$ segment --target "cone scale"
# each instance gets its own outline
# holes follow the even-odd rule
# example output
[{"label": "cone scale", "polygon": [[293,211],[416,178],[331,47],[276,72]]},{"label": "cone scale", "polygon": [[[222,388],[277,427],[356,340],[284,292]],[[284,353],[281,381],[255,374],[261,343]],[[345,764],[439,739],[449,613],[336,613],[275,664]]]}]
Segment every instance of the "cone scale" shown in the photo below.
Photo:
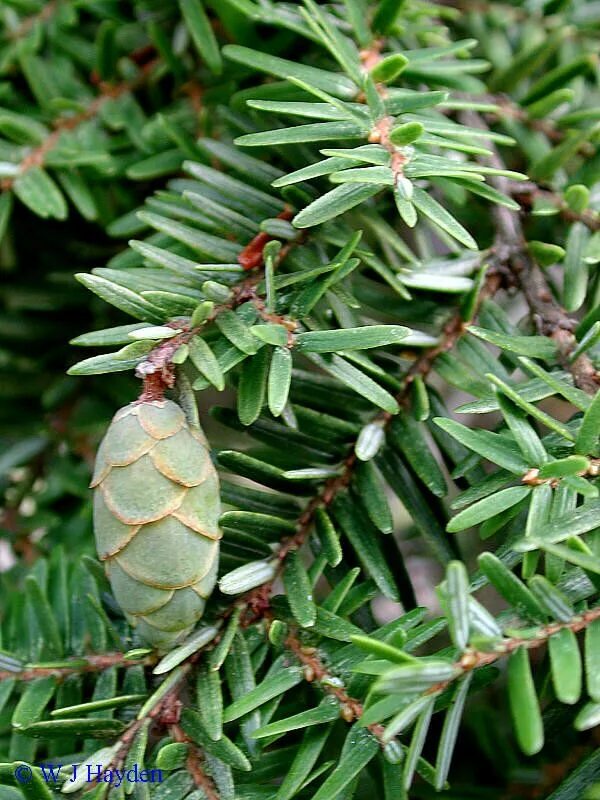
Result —
[{"label": "cone scale", "polygon": [[116,413],[99,448],[92,485],[94,492],[94,527],[98,556],[103,562],[116,599],[128,619],[147,643],[165,651],[176,644],[190,632],[203,613],[207,599],[213,590],[217,576],[220,532],[218,526],[220,511],[219,483],[202,430],[189,425],[181,408],[168,399],[150,399],[132,403]]}]

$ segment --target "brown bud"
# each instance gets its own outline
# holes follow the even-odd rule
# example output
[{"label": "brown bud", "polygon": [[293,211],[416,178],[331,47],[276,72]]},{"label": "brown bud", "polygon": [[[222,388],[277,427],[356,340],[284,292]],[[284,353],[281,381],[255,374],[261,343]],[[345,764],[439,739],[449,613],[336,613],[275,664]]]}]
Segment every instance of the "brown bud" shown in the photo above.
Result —
[{"label": "brown bud", "polygon": [[313,682],[315,679],[315,674],[314,670],[311,666],[307,665],[304,668],[304,677],[307,682]]}]

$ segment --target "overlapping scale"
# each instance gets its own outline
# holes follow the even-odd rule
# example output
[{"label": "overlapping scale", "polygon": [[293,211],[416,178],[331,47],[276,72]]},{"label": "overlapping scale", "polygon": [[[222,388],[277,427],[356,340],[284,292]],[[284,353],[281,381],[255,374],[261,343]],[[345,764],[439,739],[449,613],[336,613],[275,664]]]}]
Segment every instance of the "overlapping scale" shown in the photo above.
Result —
[{"label": "overlapping scale", "polygon": [[117,518],[129,525],[149,523],[159,520],[175,511],[181,505],[187,490],[167,478],[155,468],[150,456],[146,455],[126,467],[114,467],[99,485],[107,506]]},{"label": "overlapping scale", "polygon": [[166,477],[173,481],[186,487],[192,487],[200,484],[214,473],[207,449],[194,438],[190,436],[188,430],[184,429],[173,435],[158,442],[151,451],[150,456],[154,466]]},{"label": "overlapping scale", "polygon": [[201,597],[207,599],[211,594],[217,579],[218,567],[218,559],[215,558],[209,570],[205,576],[190,588]]},{"label": "overlapping scale", "polygon": [[120,566],[135,579],[151,586],[164,589],[180,588],[194,584],[206,575],[218,551],[218,543],[196,533],[171,516],[167,516],[160,521],[141,527],[137,535],[115,557]]},{"label": "overlapping scale", "polygon": [[[182,635],[181,633],[177,634],[176,632],[163,630],[147,623],[143,617],[137,617],[135,622],[137,631],[142,640],[150,643],[160,651],[165,652],[172,648],[178,642]],[[189,629],[184,629],[184,633],[191,629],[191,625]]]},{"label": "overlapping scale", "polygon": [[116,559],[109,559],[106,564],[106,571],[115,595],[119,598],[120,604],[124,612],[134,615],[148,614],[161,608],[171,600],[175,590],[166,590],[148,586],[130,576],[119,564]]},{"label": "overlapping scale", "polygon": [[113,514],[107,506],[101,491],[96,491],[94,497],[94,519],[97,551],[101,560],[105,560],[122,550],[139,530],[140,525],[129,525],[124,523]]},{"label": "overlapping scale", "polygon": [[183,428],[187,428],[185,416],[181,408],[171,401],[165,400],[146,403],[140,403],[136,405],[136,413],[141,426],[145,431],[155,439],[159,440],[173,435]]},{"label": "overlapping scale", "polygon": [[171,602],[167,605],[151,613],[143,615],[143,620],[153,626],[166,631],[179,631],[182,625],[189,626],[193,625],[203,611],[206,601],[200,597],[188,587],[175,592]]},{"label": "overlapping scale", "polygon": [[173,516],[196,532],[215,540],[221,538],[221,533],[218,527],[218,522],[220,515],[220,507],[218,479],[213,467],[210,476],[200,485],[188,490],[179,507],[173,512]]},{"label": "overlapping scale", "polygon": [[106,461],[105,454],[105,442],[103,438],[98,449],[96,456],[92,478],[90,484],[90,488],[95,488],[104,479],[111,469],[111,465]]},{"label": "overlapping scale", "polygon": [[113,422],[109,428],[103,442],[104,446],[103,457],[110,466],[125,466],[131,464],[153,448],[157,440],[142,428],[136,415],[132,409],[130,413]]}]

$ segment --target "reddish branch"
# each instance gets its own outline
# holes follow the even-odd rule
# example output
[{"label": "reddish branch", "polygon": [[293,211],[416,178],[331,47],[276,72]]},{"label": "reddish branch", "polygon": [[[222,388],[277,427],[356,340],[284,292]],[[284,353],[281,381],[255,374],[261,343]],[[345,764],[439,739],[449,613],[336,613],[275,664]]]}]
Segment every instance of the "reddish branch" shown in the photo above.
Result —
[{"label": "reddish branch", "polygon": [[186,764],[187,769],[197,787],[202,789],[207,800],[220,800],[220,797],[212,780],[204,771],[203,766],[203,757],[202,750],[192,743],[189,744],[190,749]]},{"label": "reddish branch", "polygon": [[[600,377],[588,356],[584,354],[574,361],[570,361],[570,355],[577,346],[577,342],[574,332],[577,324],[555,300],[543,272],[530,256],[526,248],[518,218],[509,209],[497,207],[496,212],[498,223],[498,238],[495,250],[505,262],[509,264],[520,286],[529,306],[531,314],[539,334],[550,337],[556,342],[559,360],[564,368],[570,372],[576,385],[591,396],[600,388]],[[518,239],[511,238],[515,234]]]},{"label": "reddish branch", "polygon": [[[535,649],[545,645],[550,637],[562,630],[568,629],[574,633],[578,633],[600,617],[600,607],[596,607],[578,615],[568,622],[553,623],[540,627],[538,635],[535,639],[523,639],[516,637],[504,640],[494,652],[485,652],[469,649],[455,663],[456,673],[452,678],[429,687],[423,694],[428,695],[439,694],[461,677],[474,670],[491,664],[502,658],[510,655],[520,647]],[[322,690],[327,694],[335,696],[341,704],[340,716],[349,723],[361,718],[364,711],[362,703],[348,694],[342,684],[338,685],[336,680],[321,661],[317,648],[304,646],[293,632],[286,640],[285,645],[305,667],[305,679],[311,683],[316,681]],[[365,727],[381,742],[386,727],[378,722]]]},{"label": "reddish branch", "polygon": [[58,4],[57,0],[48,0],[39,12],[24,19],[19,26],[14,29],[7,32],[7,39],[15,40],[25,36],[31,31],[36,24],[45,22],[51,18],[57,9]]},{"label": "reddish branch", "polygon": [[[136,737],[142,727],[146,725],[159,727],[170,731],[179,724],[179,713],[182,703],[179,698],[181,692],[186,685],[187,678],[194,665],[202,655],[200,650],[185,661],[179,668],[177,679],[165,695],[158,698],[156,702],[143,717],[133,720],[119,738],[117,742],[117,751],[110,763],[105,766],[105,771],[114,767],[118,769],[125,763],[127,756]],[[218,800],[218,795],[214,795],[208,800]]]},{"label": "reddish branch", "polygon": [[359,55],[362,67],[364,71],[369,72],[381,61],[381,50],[385,43],[384,39],[377,39],[372,43],[370,47],[361,50]]},{"label": "reddish branch", "polygon": [[[352,479],[357,460],[354,449],[345,460],[342,474],[326,481],[321,490],[308,504],[299,519],[296,534],[283,541],[278,552],[279,566],[275,578],[251,591],[243,600],[247,609],[244,623],[249,624],[265,616],[269,608],[268,599],[275,583],[280,575],[289,552],[302,547],[311,532],[316,510],[321,507],[328,508],[340,491],[349,485]],[[460,337],[465,333],[467,324],[459,310],[448,322],[444,328],[440,342],[432,348],[425,350],[415,361],[404,378],[403,387],[396,399],[400,405],[408,401],[410,386],[417,376],[426,376],[432,369],[435,359],[442,353],[452,349]],[[383,117],[370,133],[369,141],[380,143],[391,154],[391,165],[395,180],[402,176],[405,157],[400,149],[391,142],[390,135],[394,121],[392,117]],[[493,295],[500,287],[507,272],[501,259],[494,257],[488,271],[486,280],[478,298],[477,307],[485,298]],[[370,70],[380,61],[382,42],[377,40],[370,48],[360,53],[363,69]],[[374,420],[387,426],[394,416],[388,412],[379,412]],[[377,88],[381,96],[385,95],[385,87],[381,86]]]},{"label": "reddish branch", "polygon": [[369,135],[369,142],[381,144],[390,154],[390,166],[396,182],[403,174],[403,168],[407,160],[403,152],[392,143],[390,139],[390,134],[394,125],[395,121],[393,117],[386,116],[379,120]]},{"label": "reddish branch", "polygon": [[492,664],[499,659],[511,654],[520,647],[528,649],[536,649],[545,644],[551,636],[566,628],[576,634],[600,618],[600,606],[591,609],[583,612],[567,622],[557,622],[540,627],[537,637],[533,639],[523,639],[515,637],[505,640],[492,652],[485,652],[474,650],[467,650],[455,664],[456,669],[460,670],[460,674],[448,680],[432,686],[427,692],[428,694],[440,692],[460,676],[481,667]]},{"label": "reddish branch", "polygon": [[[254,237],[244,248],[238,256],[238,262],[246,271],[263,265],[263,252],[265,247],[274,237],[265,232],[261,232]],[[291,220],[294,216],[292,208],[288,206],[276,217],[286,221]]]},{"label": "reddish branch", "polygon": [[[564,140],[565,136],[565,131],[557,127],[551,119],[536,119],[531,117],[526,110],[503,95],[497,96],[493,95],[489,97],[490,101],[501,107],[499,112],[488,112],[485,116],[492,121],[496,121],[503,118],[510,117],[523,123],[530,128],[544,134],[550,141],[558,144]],[[595,155],[596,149],[590,142],[584,142],[578,147],[578,152],[583,155],[589,157]]]},{"label": "reddish branch", "polygon": [[[493,207],[496,224],[495,257],[509,267],[524,295],[539,334],[553,338],[557,345],[558,356],[562,366],[572,374],[576,385],[589,394],[594,395],[600,386],[600,377],[588,356],[584,354],[571,363],[569,356],[578,345],[574,332],[577,324],[556,301],[544,274],[538,265],[529,254],[518,212],[497,204]],[[490,142],[491,156],[480,158],[494,168],[504,170],[505,166],[494,145]],[[469,125],[485,130],[486,126],[479,115],[473,112],[464,112],[463,118]],[[499,190],[506,194],[509,184],[505,177],[497,176],[491,180]]]},{"label": "reddish branch", "polygon": [[145,375],[143,379],[143,390],[138,399],[138,403],[145,403],[163,400],[166,389],[174,387],[174,373],[172,365],[170,364],[163,368],[157,368],[155,371]]},{"label": "reddish branch", "polygon": [[[83,123],[97,116],[103,104],[109,100],[118,98],[126,93],[134,90],[144,83],[158,60],[154,59],[144,63],[138,76],[133,80],[120,83],[115,85],[103,82],[99,83],[100,93],[89,105],[85,110],[78,114],[69,117],[61,116],[52,123],[55,130],[39,145],[31,150],[19,165],[19,176],[34,167],[42,167],[46,157],[57,145],[63,132],[73,130]],[[8,177],[0,181],[0,189],[8,192],[12,187],[17,177]]]},{"label": "reddish branch", "polygon": [[173,724],[169,729],[171,736],[175,742],[188,743],[188,756],[186,760],[186,764],[187,770],[192,777],[196,786],[203,790],[206,800],[220,800],[214,784],[211,778],[205,773],[202,765],[203,761],[203,757],[201,749],[197,747],[181,728],[178,724]]},{"label": "reddish branch", "polygon": [[[501,658],[508,656],[520,647],[535,649],[545,645],[550,637],[562,630],[567,629],[577,633],[585,628],[600,617],[600,606],[577,615],[570,622],[552,623],[541,627],[535,639],[522,639],[515,637],[502,641],[497,650],[490,652],[485,652],[469,649],[455,663],[456,673],[452,678],[429,687],[423,695],[438,695],[461,677],[481,667],[492,664]],[[360,701],[348,695],[343,685],[329,671],[320,658],[317,648],[303,645],[294,632],[285,640],[285,645],[305,667],[304,676],[308,683],[316,682],[324,693],[336,697],[340,703],[340,715],[346,722],[350,723],[361,718],[364,712],[364,707]],[[379,722],[365,726],[383,745],[385,726]]]},{"label": "reddish branch", "polygon": [[540,188],[537,184],[530,182],[509,184],[509,190],[512,196],[526,209],[530,210],[536,200],[544,200],[554,205],[563,217],[570,222],[581,222],[593,232],[600,231],[600,215],[592,209],[586,209],[581,212],[576,212],[571,209],[560,195],[546,189]]},{"label": "reddish branch", "polygon": [[499,658],[515,651],[520,645],[528,649],[536,649],[545,643],[547,639],[564,629],[570,630],[574,633],[578,633],[600,617],[600,606],[581,612],[568,622],[555,622],[542,626],[539,630],[538,637],[534,639],[526,639],[512,638],[503,643],[502,647],[499,651],[491,653],[483,653],[475,650],[473,654],[465,654],[457,664],[465,671],[492,663]]},{"label": "reddish branch", "polygon": [[[557,488],[560,484],[560,478],[539,478],[540,470],[537,468],[530,468],[521,479],[522,483],[531,486],[538,486],[546,483],[553,488]],[[576,473],[577,476],[594,478],[600,476],[600,459],[596,458],[589,459],[587,468]]]},{"label": "reddish branch", "polygon": [[[180,333],[158,344],[136,370],[136,374],[143,379],[143,389],[137,402],[149,402],[163,399],[164,393],[174,385],[175,377],[172,359],[175,352],[180,346],[187,343],[202,330],[203,326],[213,321],[225,310],[231,310],[246,302],[252,302],[263,321],[280,324],[287,328],[290,335],[296,327],[296,322],[275,313],[267,311],[265,301],[258,291],[258,286],[264,276],[261,269],[231,289],[231,298],[226,302],[215,306],[201,326],[192,327],[184,321],[177,320],[167,323],[167,327],[181,329]],[[238,260],[245,258],[245,269],[262,266],[264,246],[274,238],[267,234],[261,233],[250,242],[239,255]],[[300,237],[287,243],[280,250],[276,259],[277,264],[281,263],[294,245],[299,243],[304,239]],[[277,217],[281,219],[291,219],[294,211],[287,206]]]},{"label": "reddish branch", "polygon": [[[275,584],[283,569],[286,558],[290,551],[300,549],[307,540],[313,526],[315,514],[318,508],[328,508],[340,492],[350,484],[357,464],[357,458],[353,448],[345,460],[342,473],[325,481],[319,493],[310,500],[298,520],[297,532],[293,536],[283,540],[278,551],[279,566],[276,575],[273,579],[251,591],[242,599],[247,609],[245,624],[250,624],[268,616],[269,605],[268,600]],[[439,343],[423,352],[414,362],[404,377],[403,386],[395,398],[400,405],[404,405],[408,402],[411,385],[417,376],[427,376],[432,369],[436,358],[441,354],[453,348],[459,339],[466,333],[468,322],[457,311],[445,326]],[[484,299],[493,295],[502,285],[503,276],[500,268],[492,263],[478,299],[477,308]],[[395,416],[390,412],[382,411],[377,413],[372,422],[380,422],[385,428]]]},{"label": "reddish branch", "polygon": [[[303,645],[294,633],[290,633],[285,642],[285,646],[291,651],[304,667],[304,676],[307,682],[311,683],[316,682],[325,693],[334,697],[340,702],[340,717],[349,723],[361,718],[364,711],[362,703],[348,694],[343,685],[336,677],[332,675],[320,659],[317,648]],[[366,726],[368,730],[380,741],[385,729],[383,725],[376,723]]]},{"label": "reddish branch", "polygon": [[78,674],[89,672],[102,671],[113,666],[126,668],[141,665],[146,666],[153,665],[157,659],[152,655],[140,660],[126,659],[123,653],[105,653],[107,654],[91,655],[81,659],[73,660],[73,665],[67,665],[59,667],[45,666],[32,666],[20,671],[0,670],[0,681],[11,679],[22,681],[31,680],[42,677],[52,677],[63,678],[73,674]]},{"label": "reddish branch", "polygon": [[[402,150],[394,145],[390,139],[390,135],[395,123],[394,117],[386,116],[379,120],[370,133],[368,142],[380,144],[390,153],[390,162],[395,184],[403,174],[403,169],[407,160]],[[381,49],[384,44],[383,40],[376,40],[370,48],[361,51],[360,55],[362,67],[365,72],[370,72],[381,60]],[[376,88],[379,95],[384,99],[387,95],[387,87],[383,84],[377,84]],[[365,102],[365,96],[361,95],[357,99],[361,102]]]}]

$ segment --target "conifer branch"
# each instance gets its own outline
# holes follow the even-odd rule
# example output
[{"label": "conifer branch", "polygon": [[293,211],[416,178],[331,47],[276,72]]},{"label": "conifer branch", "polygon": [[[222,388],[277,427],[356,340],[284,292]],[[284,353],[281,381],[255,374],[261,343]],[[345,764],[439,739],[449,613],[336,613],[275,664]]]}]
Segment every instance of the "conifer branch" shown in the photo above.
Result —
[{"label": "conifer branch", "polygon": [[560,631],[567,630],[577,633],[585,629],[595,621],[600,619],[600,607],[595,607],[575,616],[572,620],[565,622],[556,622],[541,626],[536,629],[535,638],[520,638],[516,636],[503,640],[496,650],[490,652],[480,651],[476,649],[467,649],[460,659],[455,662],[455,666],[459,672],[456,676],[449,680],[436,684],[428,689],[426,693],[431,694],[441,692],[463,675],[481,667],[490,665],[502,658],[510,656],[518,648],[523,647],[528,650],[533,650],[546,645],[551,637]]},{"label": "conifer branch", "polygon": [[[278,568],[275,576],[267,582],[253,589],[241,600],[244,610],[245,624],[255,623],[268,614],[270,595],[280,576],[289,553],[302,547],[306,542],[313,529],[316,511],[320,508],[327,509],[341,491],[349,485],[352,479],[357,462],[354,443],[343,463],[343,470],[341,474],[327,480],[316,495],[308,501],[297,522],[297,530],[294,536],[284,539],[277,552]],[[465,321],[459,311],[453,315],[444,327],[439,343],[425,350],[414,362],[405,375],[402,390],[396,395],[396,399],[401,406],[407,402],[411,386],[417,376],[426,377],[433,368],[437,357],[453,348],[461,337],[466,334],[468,323],[473,320]],[[502,272],[498,264],[493,264],[488,271],[477,301],[476,308],[486,299],[492,297],[502,284]],[[378,412],[371,421],[387,427],[395,416],[388,412]],[[240,607],[240,600],[225,611],[224,616],[228,617],[234,607]]]},{"label": "conifer branch", "polygon": [[24,37],[39,23],[47,22],[52,18],[56,11],[59,4],[57,0],[49,0],[45,2],[39,12],[24,18],[17,27],[8,32],[7,38],[14,41]]},{"label": "conifer branch", "polygon": [[193,779],[196,787],[202,791],[207,800],[220,800],[220,797],[212,780],[205,772],[203,768],[203,757],[202,750],[197,746],[193,742],[185,733],[178,723],[169,726],[169,731],[173,741],[187,744],[189,752],[186,761],[186,767]]},{"label": "conifer branch", "polygon": [[[138,89],[147,82],[159,61],[157,57],[141,65],[139,73],[134,79],[115,84],[104,82],[99,83],[100,92],[89,104],[84,110],[71,116],[61,115],[53,120],[52,125],[54,130],[38,145],[31,150],[21,162],[16,176],[7,177],[0,179],[0,188],[3,192],[11,190],[17,177],[25,173],[32,168],[44,166],[46,158],[57,146],[63,133],[75,131],[80,125],[97,117],[106,102],[115,99]],[[50,2],[47,7],[54,5]]]},{"label": "conifer branch", "polygon": [[[480,18],[416,3],[247,0],[231,5],[183,0],[102,20],[96,7],[30,4],[31,18],[10,7],[4,15],[0,125],[0,233],[7,317],[0,325],[0,392],[8,407],[0,415],[0,491],[7,493],[9,557],[26,562],[0,576],[7,603],[0,622],[0,705],[7,727],[0,746],[0,784],[14,786],[25,737],[50,739],[57,758],[81,742],[81,758],[126,770],[135,760],[170,771],[165,789],[173,800],[191,793],[213,800],[276,794],[283,800],[362,796],[375,785],[383,796],[409,795],[416,772],[437,791],[464,772],[455,740],[478,720],[470,695],[494,685],[495,717],[483,748],[474,736],[468,753],[494,763],[479,785],[454,784],[454,793],[504,794],[519,769],[545,769],[544,727],[540,704],[553,715],[563,703],[562,749],[600,719],[598,567],[598,413],[597,205],[594,165],[581,159],[595,151],[593,19],[581,20],[581,3],[547,0],[531,11],[485,0]],[[109,375],[84,394],[59,379],[81,296],[70,292],[74,257],[80,283],[131,319],[77,336],[72,344],[103,349],[69,368],[70,376]],[[87,488],[89,448],[80,446],[119,405],[94,462],[94,503]],[[104,227],[109,237],[136,239],[103,267]],[[384,597],[406,608],[381,625],[370,602]],[[115,373],[133,371],[145,381],[139,403]],[[79,554],[88,545],[92,504],[97,551],[107,570]],[[523,756],[504,760],[509,715]],[[444,566],[441,582],[415,563],[429,552]],[[472,529],[467,550],[481,569],[473,575],[462,557],[461,531]],[[196,400],[222,427],[202,433]],[[525,329],[514,322],[524,296],[534,324]],[[488,584],[507,606],[480,602],[479,589]],[[22,554],[11,533],[30,531],[31,550]],[[69,217],[70,206],[95,225],[80,230]],[[491,142],[512,155],[484,160]],[[159,649],[105,652],[108,644]],[[90,755],[87,744],[104,737],[111,743]],[[532,178],[505,168],[531,164]],[[548,748],[555,748],[556,731],[546,725]],[[222,408],[209,387],[226,392]],[[455,410],[456,390],[469,396]],[[548,645],[548,658],[528,658]]]},{"label": "conifer branch", "polygon": [[[516,636],[506,639],[492,652],[479,650],[469,647],[455,663],[456,673],[451,679],[432,685],[424,692],[424,696],[439,694],[467,674],[482,667],[491,665],[503,658],[509,657],[518,648],[523,647],[528,650],[534,650],[547,645],[550,637],[563,630],[579,633],[600,618],[600,607],[596,607],[580,613],[568,622],[547,624],[536,629],[535,638],[520,638]],[[320,659],[317,648],[304,646],[294,633],[290,633],[285,644],[305,667],[305,678],[309,684],[318,686],[324,694],[335,696],[341,704],[340,714],[347,723],[360,719],[365,711],[361,702],[347,694],[337,677],[332,675]],[[377,739],[380,741],[386,727],[377,723],[366,726]]]},{"label": "conifer branch", "polygon": [[[497,235],[494,250],[498,258],[509,265],[529,305],[538,333],[555,339],[563,366],[571,372],[577,386],[589,394],[594,396],[600,384],[600,377],[588,356],[584,353],[572,363],[568,358],[577,345],[574,333],[576,323],[555,300],[549,285],[542,271],[528,252],[518,213],[498,204],[493,211],[497,227]],[[485,125],[480,116],[472,112],[464,112],[464,119],[474,127],[485,129]],[[505,169],[504,164],[496,148],[491,144],[494,155],[484,158],[490,165],[498,169]],[[494,177],[494,183],[500,191],[506,192],[508,188],[506,177]]]},{"label": "conifer branch", "polygon": [[[507,117],[522,123],[532,130],[542,133],[551,142],[558,144],[564,141],[567,131],[558,127],[551,119],[537,118],[533,117],[528,113],[527,109],[512,101],[505,95],[488,95],[489,101],[501,107],[499,112],[486,112],[484,116],[491,123],[500,121]],[[588,158],[595,154],[597,148],[591,143],[586,141],[580,144],[577,151],[581,155]]]},{"label": "conifer branch", "polygon": [[139,659],[126,658],[126,654],[117,652],[109,653],[94,654],[81,658],[73,659],[71,663],[62,661],[58,667],[51,664],[27,665],[22,669],[10,670],[0,670],[0,681],[7,680],[30,681],[46,677],[64,678],[73,675],[94,672],[100,672],[112,667],[123,668],[129,668],[137,666],[153,666],[156,662],[156,655],[149,655]]},{"label": "conifer branch", "polygon": [[526,182],[519,184],[509,183],[508,188],[511,194],[528,212],[537,199],[550,203],[556,207],[563,218],[569,222],[581,222],[592,232],[600,231],[600,215],[592,209],[588,209],[578,212],[571,209],[559,194],[532,182]]},{"label": "conifer branch", "polygon": [[[360,719],[364,712],[363,704],[357,699],[349,695],[340,679],[331,673],[320,658],[317,648],[304,645],[298,638],[295,632],[290,632],[284,644],[304,667],[304,678],[310,684],[316,686],[326,695],[335,697],[340,704],[340,716],[345,722],[350,723]],[[381,738],[385,729],[383,725],[378,723],[374,723],[365,727],[383,744]]]}]

